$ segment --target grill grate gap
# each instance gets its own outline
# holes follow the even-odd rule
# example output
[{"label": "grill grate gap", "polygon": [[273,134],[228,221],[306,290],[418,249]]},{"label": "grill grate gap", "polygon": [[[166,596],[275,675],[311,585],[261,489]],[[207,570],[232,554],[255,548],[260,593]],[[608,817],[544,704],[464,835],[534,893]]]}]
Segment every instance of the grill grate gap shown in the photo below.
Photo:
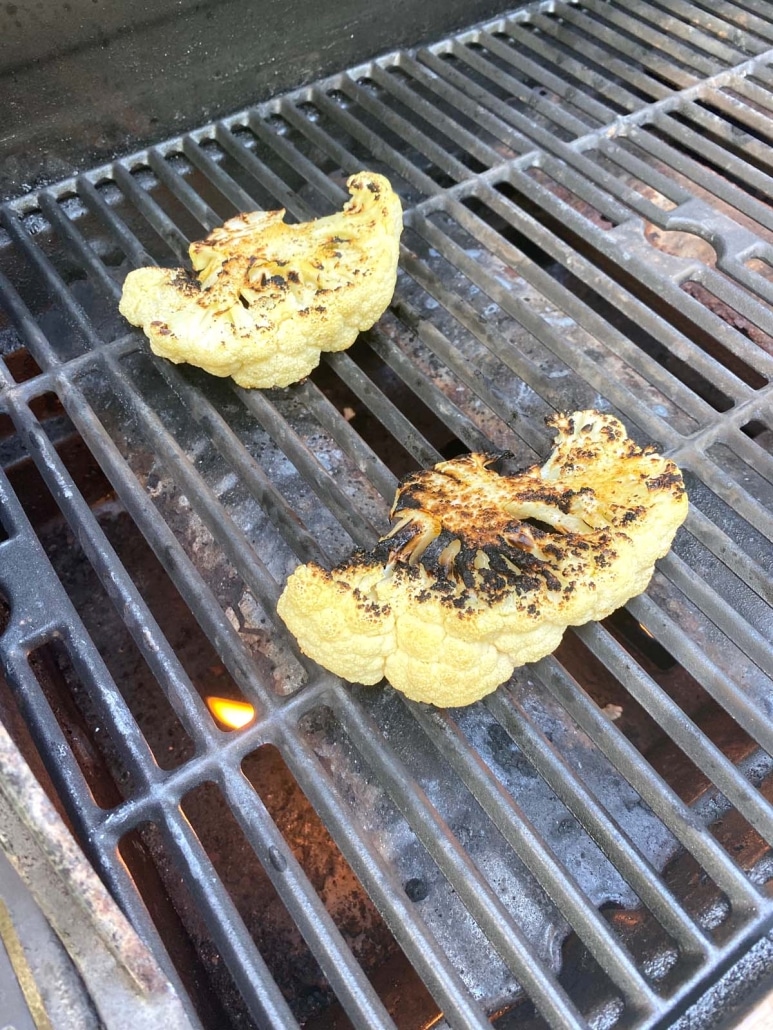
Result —
[{"label": "grill grate gap", "polygon": [[[228,806],[222,792],[212,783],[204,783],[185,795],[182,808],[275,980],[289,1001],[296,1018],[303,1022],[331,1003],[332,989]],[[249,1017],[237,989],[228,979],[227,971],[209,948],[205,934],[197,943],[197,949],[217,987],[221,1002],[228,1011],[231,1023],[237,1027],[250,1025]],[[285,780],[280,783],[281,772],[266,753],[266,759],[252,760],[253,768],[259,765],[266,778],[265,789],[277,793],[287,789]],[[314,833],[308,826],[309,838]]]},{"label": "grill grate gap", "polygon": [[[71,831],[75,832],[61,795],[47,767],[47,761],[51,761],[52,756],[39,748],[29,724],[24,715],[22,703],[9,678],[0,673],[0,718],[10,737],[32,770],[37,780],[59,815]],[[11,609],[6,599],[0,594],[0,637],[5,632],[10,619]],[[45,678],[45,673],[38,666],[40,660],[34,651],[29,656],[28,660],[36,680],[40,685]],[[44,644],[40,650],[46,650]]]},{"label": "grill grate gap", "polygon": [[[489,225],[565,288],[577,296],[597,314],[620,329],[640,349],[718,411],[725,411],[733,406],[732,400],[717,387],[680,358],[676,357],[667,347],[607,299],[564,267],[512,225],[492,211],[485,202],[474,199],[465,199],[465,206]],[[582,240],[556,218],[536,205],[511,184],[497,184],[497,192],[539,221],[548,230],[593,261],[599,269],[657,312],[669,319],[679,331],[687,333],[692,340],[708,352],[720,346],[714,340],[667,305],[646,287],[604,256],[587,240]]]},{"label": "grill grate gap", "polygon": [[[693,805],[711,786],[711,782],[686,756],[651,717],[575,634],[570,631],[555,654],[560,661],[643,756],[685,802]],[[615,629],[616,620],[612,621],[612,632],[649,676],[657,682],[665,693],[674,699],[689,718],[736,764],[755,752],[758,746],[710,697],[694,677],[675,662],[666,670],[659,669],[657,664],[631,645],[628,638]]]},{"label": "grill grate gap", "polygon": [[105,728],[98,712],[94,710],[87,692],[76,673],[66,647],[61,640],[53,640],[33,650],[29,657],[30,665],[41,688],[43,695],[62,731],[94,800],[103,809],[115,808],[132,790],[130,776],[108,734],[105,741]]},{"label": "grill grate gap", "polygon": [[[275,747],[267,745],[248,755],[242,763],[242,770],[254,788],[359,963],[401,1030],[420,1026],[438,1017],[437,1006],[411,967],[385,923],[295,780]],[[322,989],[321,997],[313,997],[317,1013],[302,1016],[310,1027],[346,1026],[349,1022],[327,987]],[[289,961],[279,978],[280,986],[297,974]],[[272,939],[271,949],[287,950],[277,941]]]},{"label": "grill grate gap", "polygon": [[[580,239],[574,232],[549,213],[540,209],[515,187],[509,184],[497,184],[496,191],[535,217],[557,236],[592,260],[600,269],[692,341],[698,347],[723,365],[733,359],[733,364],[738,365],[737,359],[721,344],[682,313],[675,309],[645,285],[595,249],[589,241]],[[621,320],[626,327],[629,338],[646,353],[653,357],[693,391],[718,411],[725,411],[733,406],[733,401],[717,387],[668,350],[657,340],[626,316],[614,309],[610,303],[566,270],[560,269],[561,282],[581,293],[584,301],[614,324]],[[535,246],[507,222],[503,227],[500,222],[498,231],[527,252]],[[543,259],[545,270],[551,271],[551,260],[546,254]],[[748,375],[760,376],[755,370],[749,368]]]},{"label": "grill grate gap", "polygon": [[[224,965],[208,933],[185,876],[179,874],[155,824],[145,823],[122,836],[118,846],[121,858],[127,867],[147,909],[203,1024],[225,1030],[229,1023],[229,1017],[219,995],[227,975],[221,971]],[[237,1029],[247,1030],[248,1022]]]},{"label": "grill grate gap", "polygon": [[[381,421],[373,416],[367,405],[336,375],[324,360],[312,373],[311,378],[344,418],[393,473],[398,479],[417,469],[419,465],[406,449],[385,429]],[[369,364],[375,366],[375,372],[372,376],[382,390],[389,385],[399,387],[399,383],[388,368],[379,369],[375,359],[370,363],[366,355],[357,362],[360,368]],[[394,383],[386,383],[391,378]],[[353,359],[360,356],[352,354]]]},{"label": "grill grate gap", "polygon": [[764,422],[755,419],[742,426],[741,430],[757,444],[769,453],[773,455],[773,429]]}]

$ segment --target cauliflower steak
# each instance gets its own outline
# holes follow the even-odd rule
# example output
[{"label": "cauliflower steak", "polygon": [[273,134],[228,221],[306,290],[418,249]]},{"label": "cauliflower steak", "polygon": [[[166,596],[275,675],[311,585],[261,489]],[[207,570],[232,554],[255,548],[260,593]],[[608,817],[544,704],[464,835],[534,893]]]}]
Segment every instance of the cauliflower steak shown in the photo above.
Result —
[{"label": "cauliflower steak", "polygon": [[339,351],[351,346],[359,332],[371,327],[387,308],[395,288],[402,219],[401,203],[385,177],[364,171],[349,178],[347,184],[351,197],[341,212],[296,226],[284,222],[284,210],[240,214],[189,247],[193,271],[152,267],[137,269],[126,277],[119,308],[123,317],[146,332],[153,352],[176,363],[189,362],[219,377],[232,376],[241,387],[284,387],[308,375],[319,362],[321,351]]},{"label": "cauliflower steak", "polygon": [[554,449],[545,463],[512,475],[502,475],[490,468],[500,455],[471,453],[408,476],[399,487],[391,513],[392,527],[370,552],[358,551],[329,572],[313,562],[300,567],[289,577],[277,610],[307,656],[349,681],[373,685],[383,677],[410,698],[444,707],[470,704],[508,679],[515,667],[538,659],[555,650],[566,627],[602,619],[648,586],[656,560],[667,553],[689,505],[678,466],[649,448],[638,448],[615,417],[591,410],[553,417],[547,423],[557,431]]}]

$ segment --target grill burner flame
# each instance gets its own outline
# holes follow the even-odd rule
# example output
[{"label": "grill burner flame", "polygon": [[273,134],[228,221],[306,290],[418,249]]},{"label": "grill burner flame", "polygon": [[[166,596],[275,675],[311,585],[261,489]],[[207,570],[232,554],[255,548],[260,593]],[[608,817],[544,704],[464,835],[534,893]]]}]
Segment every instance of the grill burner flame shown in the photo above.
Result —
[{"label": "grill burner flame", "polygon": [[255,708],[247,702],[236,701],[229,699],[211,696],[206,698],[206,703],[215,719],[224,727],[228,729],[241,729],[250,724],[255,719]]}]

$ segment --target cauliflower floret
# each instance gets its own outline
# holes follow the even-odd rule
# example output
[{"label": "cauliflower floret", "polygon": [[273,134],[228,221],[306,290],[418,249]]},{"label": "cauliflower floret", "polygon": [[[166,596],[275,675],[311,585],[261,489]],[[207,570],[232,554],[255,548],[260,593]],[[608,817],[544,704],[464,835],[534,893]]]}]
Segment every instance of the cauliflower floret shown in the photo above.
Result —
[{"label": "cauliflower floret", "polygon": [[680,471],[673,462],[630,441],[621,422],[609,415],[591,410],[556,416],[547,422],[557,430],[554,449],[545,463],[513,475],[500,475],[489,467],[500,455],[471,453],[406,477],[398,490],[391,514],[393,526],[371,552],[359,551],[329,572],[313,562],[297,568],[289,578],[277,608],[304,653],[329,670],[350,681],[373,685],[384,677],[407,697],[442,707],[466,705],[486,695],[510,677],[514,668],[547,655],[559,644],[566,626],[602,619],[648,586],[656,560],[666,554],[687,512],[688,501]]},{"label": "cauliflower floret", "polygon": [[127,276],[118,308],[131,324],[143,327],[154,352],[176,363],[189,362],[217,376],[232,376],[240,386],[265,388],[288,385],[308,375],[319,362],[321,351],[342,351],[351,345],[359,332],[371,327],[385,310],[394,293],[402,220],[401,206],[386,177],[363,171],[346,182],[352,196],[339,213],[295,226],[284,222],[284,211],[242,213],[189,247],[193,271],[152,267],[135,270]]}]

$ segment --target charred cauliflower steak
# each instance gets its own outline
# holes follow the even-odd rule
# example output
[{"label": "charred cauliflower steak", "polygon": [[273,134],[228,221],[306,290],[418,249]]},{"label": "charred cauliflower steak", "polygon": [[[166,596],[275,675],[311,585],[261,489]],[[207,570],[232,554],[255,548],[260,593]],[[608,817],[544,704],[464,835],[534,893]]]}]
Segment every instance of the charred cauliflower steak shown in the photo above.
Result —
[{"label": "charred cauliflower steak", "polygon": [[194,271],[149,267],[132,271],[126,278],[118,310],[130,323],[143,328],[155,353],[176,363],[188,362],[220,377],[232,376],[240,386],[265,388],[290,385],[310,373],[319,362],[321,351],[339,351],[351,346],[359,332],[371,327],[385,310],[394,293],[402,220],[401,203],[385,177],[364,171],[349,178],[347,185],[352,197],[339,213],[295,226],[284,222],[284,210],[246,213],[233,218],[188,249]]},{"label": "charred cauliflower steak", "polygon": [[514,668],[553,652],[567,626],[602,619],[648,586],[657,559],[667,554],[676,531],[686,517],[688,502],[679,468],[653,450],[638,448],[615,417],[592,410],[553,417],[547,424],[556,429],[555,447],[545,463],[513,475],[501,475],[490,468],[499,455],[471,453],[408,476],[398,489],[391,514],[392,527],[371,552],[359,551],[329,572],[314,563],[297,568],[289,578],[277,608],[305,654],[346,680],[373,685],[383,677],[410,698],[443,707],[466,705],[486,695],[510,677]]}]

